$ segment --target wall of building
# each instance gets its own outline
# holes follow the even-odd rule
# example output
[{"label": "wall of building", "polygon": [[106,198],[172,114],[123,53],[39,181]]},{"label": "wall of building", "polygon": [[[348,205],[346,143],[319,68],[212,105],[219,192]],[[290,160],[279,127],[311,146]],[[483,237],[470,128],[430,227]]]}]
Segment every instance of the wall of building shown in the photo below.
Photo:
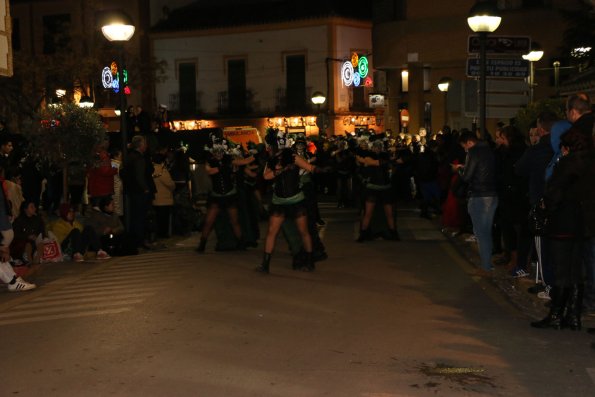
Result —
[{"label": "wall of building", "polygon": [[228,89],[226,66],[229,59],[246,59],[246,88],[254,93],[255,111],[273,112],[276,104],[277,88],[286,88],[285,55],[304,54],[306,59],[306,86],[316,90],[323,90],[326,84],[325,61],[327,50],[327,25],[315,25],[301,27],[285,27],[274,29],[237,29],[233,31],[199,31],[191,35],[171,35],[167,38],[157,34],[153,41],[153,56],[167,61],[167,80],[156,85],[156,98],[159,103],[168,103],[170,95],[179,93],[179,82],[177,78],[177,64],[182,61],[195,60],[197,64],[197,91],[201,93],[201,110],[206,113],[217,113],[218,93]]}]

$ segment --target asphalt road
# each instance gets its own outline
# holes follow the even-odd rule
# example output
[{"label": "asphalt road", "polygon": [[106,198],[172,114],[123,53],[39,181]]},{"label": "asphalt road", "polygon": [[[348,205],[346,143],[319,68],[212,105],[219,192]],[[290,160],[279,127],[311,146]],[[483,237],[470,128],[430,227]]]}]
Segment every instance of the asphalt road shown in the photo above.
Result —
[{"label": "asphalt road", "polygon": [[194,253],[197,235],[165,250],[103,262],[51,264],[34,277],[41,287],[29,293],[13,294],[0,291],[0,336],[3,358],[0,362],[0,396],[351,396],[372,397],[419,396],[595,396],[595,352],[589,348],[593,338],[584,332],[533,330],[527,324],[533,319],[510,303],[508,297],[491,282],[470,276],[473,268],[431,222],[406,209],[400,211],[399,226],[403,240],[399,242],[379,240],[362,244],[353,243],[357,227],[353,210],[337,210],[328,205],[322,208],[327,224],[323,235],[330,259],[319,263],[315,273],[292,272],[286,245],[280,236],[268,277],[252,272],[261,259],[261,249],[230,253],[215,253],[211,240],[204,255]]}]

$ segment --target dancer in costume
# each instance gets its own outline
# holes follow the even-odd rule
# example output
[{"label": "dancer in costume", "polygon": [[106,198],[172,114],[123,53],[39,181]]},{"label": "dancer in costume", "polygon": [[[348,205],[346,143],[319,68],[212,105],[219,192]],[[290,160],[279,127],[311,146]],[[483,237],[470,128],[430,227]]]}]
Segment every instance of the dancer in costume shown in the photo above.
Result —
[{"label": "dancer in costume", "polygon": [[307,210],[305,200],[305,195],[301,187],[299,173],[301,168],[310,172],[317,172],[317,168],[293,152],[286,144],[285,134],[271,128],[266,137],[267,143],[273,147],[273,155],[265,167],[264,172],[264,179],[274,181],[272,202],[269,208],[269,224],[265,243],[263,261],[255,270],[262,273],[269,273],[269,266],[277,235],[286,217],[293,218],[302,240],[303,248],[305,252],[305,259],[301,269],[305,271],[313,271],[315,267],[312,257],[312,239],[308,229]]},{"label": "dancer in costume", "polygon": [[227,142],[218,138],[214,138],[211,150],[211,156],[205,164],[206,171],[211,179],[212,185],[212,189],[208,196],[207,205],[207,211],[197,251],[202,253],[205,249],[208,237],[214,225],[220,210],[226,210],[232,227],[233,232],[238,242],[236,248],[240,249],[244,248],[241,228],[238,218],[238,198],[234,175],[234,166],[240,166],[248,164],[255,160],[252,156],[245,158],[234,158],[226,152],[228,148]]},{"label": "dancer in costume", "polygon": [[[314,263],[328,258],[325,247],[320,238],[317,224],[317,220],[319,212],[316,188],[311,172],[305,169],[300,169],[300,181],[305,197],[305,201],[307,212],[308,228],[312,241],[312,255]],[[316,156],[307,151],[307,143],[305,135],[300,133],[296,137],[295,143],[292,147],[296,155],[302,158],[311,164],[316,164]],[[298,257],[297,262],[304,259],[302,254],[302,258]]]},{"label": "dancer in costume", "polygon": [[362,166],[361,170],[363,178],[364,196],[364,206],[360,226],[360,234],[356,242],[362,242],[373,238],[374,236],[370,227],[376,204],[382,205],[388,228],[388,234],[386,238],[392,240],[399,240],[399,236],[396,229],[393,206],[393,199],[391,189],[391,185],[390,170],[391,166],[389,153],[385,151],[384,143],[381,138],[377,138],[372,141],[370,151],[360,151],[356,157],[356,161]]}]

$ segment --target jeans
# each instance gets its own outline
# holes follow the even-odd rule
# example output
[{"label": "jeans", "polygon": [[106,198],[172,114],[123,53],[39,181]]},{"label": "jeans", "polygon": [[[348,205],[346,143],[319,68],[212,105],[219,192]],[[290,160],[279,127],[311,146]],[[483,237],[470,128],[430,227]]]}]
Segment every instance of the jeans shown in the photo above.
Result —
[{"label": "jeans", "polygon": [[492,226],[495,212],[498,205],[498,197],[492,196],[487,197],[471,197],[468,199],[467,208],[473,224],[473,231],[477,239],[481,263],[481,267],[486,270],[493,270],[491,259],[493,243],[492,238]]}]

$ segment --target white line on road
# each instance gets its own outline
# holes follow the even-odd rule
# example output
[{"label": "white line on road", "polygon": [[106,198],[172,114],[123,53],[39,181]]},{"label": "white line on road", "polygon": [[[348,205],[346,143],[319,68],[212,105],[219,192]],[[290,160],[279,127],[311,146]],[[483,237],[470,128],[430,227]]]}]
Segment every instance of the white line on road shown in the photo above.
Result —
[{"label": "white line on road", "polygon": [[55,315],[50,315],[27,318],[0,321],[0,326],[5,325],[21,324],[25,323],[34,322],[38,322],[61,319],[74,318],[93,316],[103,315],[110,314],[116,314],[130,311],[133,309],[130,307],[125,307],[123,308],[81,312],[77,313],[67,313]]}]

